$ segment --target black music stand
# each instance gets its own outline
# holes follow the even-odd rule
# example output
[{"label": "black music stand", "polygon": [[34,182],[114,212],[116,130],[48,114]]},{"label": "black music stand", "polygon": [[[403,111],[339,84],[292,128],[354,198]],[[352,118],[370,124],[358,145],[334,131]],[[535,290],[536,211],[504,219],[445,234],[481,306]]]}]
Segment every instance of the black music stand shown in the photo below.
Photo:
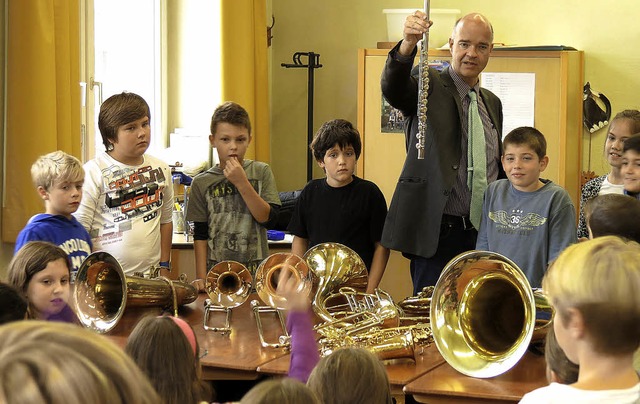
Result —
[{"label": "black music stand", "polygon": [[[323,67],[319,62],[320,55],[313,52],[295,52],[293,56],[293,64],[282,63],[281,66],[287,68],[308,68],[308,106],[307,129],[307,182],[311,180],[312,178],[313,157],[309,145],[313,139],[313,109],[314,87],[314,69]],[[302,63],[301,58],[303,56],[307,56],[308,60],[307,64]]]}]

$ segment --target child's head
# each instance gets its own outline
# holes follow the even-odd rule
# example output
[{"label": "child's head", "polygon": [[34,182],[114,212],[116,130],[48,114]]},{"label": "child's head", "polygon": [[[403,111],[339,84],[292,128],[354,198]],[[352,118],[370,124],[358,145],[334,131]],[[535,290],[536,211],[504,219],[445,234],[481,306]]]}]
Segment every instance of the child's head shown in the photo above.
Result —
[{"label": "child's head", "polygon": [[47,213],[55,215],[62,215],[68,217],[78,209],[82,196],[82,189],[85,174],[81,162],[75,157],[61,151],[56,151],[51,153],[41,156],[34,162],[31,168],[31,174],[33,182],[40,196],[45,202]]},{"label": "child's head", "polygon": [[506,154],[509,147],[513,148],[519,146],[526,147],[541,160],[546,156],[546,150],[547,146],[545,137],[540,131],[532,127],[519,127],[513,130],[503,139],[504,154]]},{"label": "child's head", "polygon": [[615,236],[605,236],[572,245],[565,249],[551,265],[544,277],[542,287],[555,309],[554,328],[558,342],[565,352],[569,360],[580,365],[576,350],[578,342],[586,343],[592,351],[611,356],[632,355],[639,345],[640,337],[640,245],[632,241],[627,241]]},{"label": "child's head", "polygon": [[640,193],[640,132],[630,137],[624,142],[622,163],[621,168],[621,173],[623,177],[624,185],[624,189],[628,192],[635,194]]},{"label": "child's head", "polygon": [[540,188],[541,184],[539,180],[541,171],[542,172],[546,169],[548,162],[548,158],[546,155],[546,141],[543,134],[533,127],[520,127],[511,131],[505,138],[503,142],[503,148],[502,164],[509,180],[517,190],[526,192],[530,192]]},{"label": "child's head", "polygon": [[27,311],[27,302],[24,298],[21,293],[16,290],[13,286],[0,282],[0,325],[7,323],[24,319]]},{"label": "child's head", "polygon": [[361,142],[359,132],[350,122],[343,119],[334,119],[323,124],[318,130],[310,146],[314,156],[318,164],[326,173],[329,184],[335,187],[344,186],[352,181],[352,176],[355,170],[357,160],[361,153]]},{"label": "child's head", "polygon": [[260,383],[255,386],[245,394],[240,402],[242,404],[269,404],[273,403],[286,404],[296,404],[300,403],[311,404],[320,404],[320,400],[317,397],[306,385],[296,379],[286,378],[280,378],[267,380]]},{"label": "child's head", "polygon": [[13,322],[0,327],[0,402],[15,403],[49,403],[53,404],[82,403],[110,404],[115,403],[158,403],[162,401],[145,376],[122,349],[106,338],[76,325],[54,322],[34,321]]},{"label": "child's head", "polygon": [[549,383],[554,382],[564,384],[572,384],[578,381],[579,366],[569,360],[557,341],[553,328],[551,328],[547,331],[545,346],[545,358],[547,366],[546,372],[547,374],[547,379]]},{"label": "child's head", "polygon": [[243,107],[236,103],[232,102],[225,102],[216,108],[212,116],[210,129],[211,131],[209,138],[211,145],[216,148],[220,161],[220,166],[224,169],[226,162],[230,159],[236,159],[241,165],[251,140],[251,125],[248,113]]},{"label": "child's head", "polygon": [[611,121],[609,126],[604,149],[605,157],[610,165],[614,167],[620,168],[622,161],[622,154],[624,142],[632,135],[640,132],[640,111],[636,110],[623,110],[616,115]]},{"label": "child's head", "polygon": [[215,135],[219,124],[224,123],[242,127],[246,129],[248,136],[251,136],[251,122],[247,111],[240,105],[234,102],[225,102],[216,108],[212,116],[210,130],[211,135]]},{"label": "child's head", "polygon": [[141,319],[130,334],[125,349],[141,369],[149,378],[156,390],[167,402],[184,403],[196,403],[202,400],[210,400],[210,393],[205,387],[200,378],[199,347],[193,328],[181,318],[166,316],[149,316]]},{"label": "child's head", "polygon": [[617,194],[604,194],[589,200],[585,206],[585,215],[588,228],[590,232],[590,238],[594,238],[609,235],[613,235],[623,237],[640,243],[640,229],[637,218],[640,218],[640,200],[625,195]]},{"label": "child's head", "polygon": [[381,361],[373,354],[361,348],[344,348],[336,351],[320,360],[309,377],[307,384],[324,404],[347,403],[388,404],[392,403],[388,376],[385,368]]},{"label": "child's head", "polygon": [[98,123],[104,146],[107,151],[114,151],[131,154],[140,155],[144,154],[149,145],[150,137],[150,109],[146,101],[140,96],[134,93],[124,92],[122,93],[113,95],[103,102],[99,112]]},{"label": "child's head", "polygon": [[49,242],[37,241],[32,241],[25,244],[14,256],[9,264],[7,274],[8,282],[26,297],[28,304],[28,317],[38,319],[46,319],[52,315],[58,314],[66,307],[70,292],[69,284],[70,274],[70,266],[67,254],[59,247]]}]

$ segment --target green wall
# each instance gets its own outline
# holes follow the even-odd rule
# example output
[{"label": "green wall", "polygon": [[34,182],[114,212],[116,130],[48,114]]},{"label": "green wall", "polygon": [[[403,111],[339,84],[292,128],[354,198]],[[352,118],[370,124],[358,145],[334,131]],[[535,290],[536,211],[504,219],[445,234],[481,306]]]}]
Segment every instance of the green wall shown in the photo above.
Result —
[{"label": "green wall", "polygon": [[[312,51],[320,54],[323,67],[316,71],[314,131],[327,119],[344,118],[356,123],[357,48],[375,48],[378,41],[386,41],[386,18],[381,9],[388,8],[420,8],[422,1],[360,0],[271,0],[270,7],[276,19],[272,49],[271,115],[272,164],[279,190],[299,189],[306,183],[307,77],[305,69],[283,69],[279,63],[290,63],[292,54],[297,51]],[[481,2],[465,0],[431,0],[431,8],[453,8],[461,10],[461,15],[477,10],[486,15],[494,25],[496,42],[521,45],[537,45],[560,44],[572,46],[585,52],[585,80],[591,82],[592,88],[603,93],[611,100],[614,112],[627,108],[640,108],[638,71],[640,67],[640,55],[635,50],[640,42],[640,31],[637,27],[637,17],[640,5],[636,0],[618,0],[605,3],[593,0],[542,0],[535,2],[496,0]],[[601,156],[605,133],[602,129],[592,138],[591,169],[602,174],[609,168]],[[583,136],[583,169],[587,169],[589,136],[586,132]]]}]

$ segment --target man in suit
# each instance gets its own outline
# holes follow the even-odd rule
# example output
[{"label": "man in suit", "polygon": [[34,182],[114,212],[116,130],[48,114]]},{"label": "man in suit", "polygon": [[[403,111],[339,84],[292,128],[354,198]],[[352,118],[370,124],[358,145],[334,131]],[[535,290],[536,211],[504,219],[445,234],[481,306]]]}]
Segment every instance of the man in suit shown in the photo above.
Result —
[{"label": "man in suit", "polygon": [[468,14],[456,22],[449,44],[452,57],[451,66],[440,72],[429,68],[429,82],[424,159],[418,159],[416,150],[418,126],[417,112],[418,92],[418,68],[412,69],[418,42],[431,23],[423,12],[417,11],[405,19],[403,39],[389,54],[382,76],[382,93],[390,104],[401,111],[406,118],[405,127],[407,156],[391,202],[382,237],[382,245],[400,251],[411,260],[411,274],[415,294],[425,286],[434,285],[447,262],[458,254],[475,248],[477,232],[470,219],[471,192],[467,183],[467,151],[470,92],[474,90],[485,138],[487,184],[505,176],[500,163],[502,120],[502,103],[493,93],[479,87],[479,76],[488,62],[493,46],[493,28],[485,17],[476,13]]}]

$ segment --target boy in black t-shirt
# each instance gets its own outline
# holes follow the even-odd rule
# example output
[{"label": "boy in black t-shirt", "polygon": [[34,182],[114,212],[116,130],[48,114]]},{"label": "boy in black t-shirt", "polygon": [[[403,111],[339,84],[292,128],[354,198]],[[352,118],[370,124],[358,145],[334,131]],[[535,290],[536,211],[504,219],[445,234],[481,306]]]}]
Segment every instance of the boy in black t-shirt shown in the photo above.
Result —
[{"label": "boy in black t-shirt", "polygon": [[383,194],[375,184],[355,176],[354,172],[361,150],[360,134],[349,121],[337,119],[325,123],[321,126],[310,146],[316,160],[325,173],[327,178],[312,180],[305,186],[297,202],[288,229],[293,234],[292,253],[302,256],[311,247],[321,243],[334,242],[346,245],[360,255],[369,271],[367,292],[372,293],[378,285],[383,275],[389,256],[389,250],[380,244],[381,235],[387,212],[387,206]]}]

